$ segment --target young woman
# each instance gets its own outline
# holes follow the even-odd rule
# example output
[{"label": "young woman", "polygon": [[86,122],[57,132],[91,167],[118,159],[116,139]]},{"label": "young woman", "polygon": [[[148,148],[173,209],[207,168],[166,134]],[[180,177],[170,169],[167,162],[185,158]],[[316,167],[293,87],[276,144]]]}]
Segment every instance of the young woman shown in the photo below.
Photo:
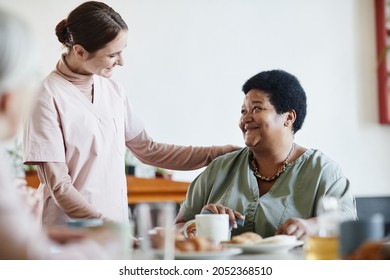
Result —
[{"label": "young woman", "polygon": [[[79,231],[75,232],[64,228],[60,230],[52,228],[50,237],[38,224],[32,215],[26,201],[18,190],[17,185],[21,183],[11,175],[15,173],[11,168],[11,163],[6,154],[4,143],[14,137],[20,126],[21,121],[32,104],[38,84],[36,80],[36,73],[38,62],[36,45],[26,25],[18,18],[0,10],[0,32],[1,36],[0,49],[0,187],[0,259],[103,259],[118,258],[117,254],[123,244],[120,240],[115,238],[115,234],[108,229],[96,233],[93,240],[85,238],[84,234]],[[112,237],[107,240],[107,236]]]},{"label": "young woman", "polygon": [[25,148],[25,163],[38,165],[38,174],[44,194],[43,224],[61,224],[72,218],[100,218],[126,222],[128,218],[126,179],[124,169],[125,145],[139,159],[144,163],[167,169],[188,170],[203,167],[216,157],[237,148],[232,146],[214,147],[188,147],[164,144],[154,142],[147,134],[142,123],[135,113],[122,87],[110,78],[115,67],[123,65],[122,51],[127,45],[128,27],[119,14],[104,3],[92,1],[82,4],[73,10],[66,19],[62,20],[56,27],[56,34],[59,40],[66,48],[54,71],[44,80],[43,87],[38,100],[38,105],[32,113],[26,126],[24,142]]}]

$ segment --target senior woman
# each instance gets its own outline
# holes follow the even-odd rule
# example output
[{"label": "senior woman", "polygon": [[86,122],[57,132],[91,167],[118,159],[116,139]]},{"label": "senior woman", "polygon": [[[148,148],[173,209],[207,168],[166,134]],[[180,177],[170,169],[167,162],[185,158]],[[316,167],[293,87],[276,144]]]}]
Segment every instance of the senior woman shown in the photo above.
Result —
[{"label": "senior woman", "polygon": [[[344,216],[356,219],[355,199],[352,194],[349,181],[343,174],[340,166],[319,150],[302,147],[294,142],[294,134],[301,129],[306,115],[306,94],[296,77],[282,70],[273,70],[259,73],[248,80],[243,86],[244,97],[239,125],[244,137],[246,147],[239,151],[232,152],[214,160],[192,183],[176,217],[176,223],[180,224],[192,220],[196,214],[206,210],[216,213],[228,213],[234,228],[232,236],[248,231],[256,232],[264,237],[280,234],[294,235],[299,239],[305,239],[314,229],[316,207],[320,198],[325,195],[334,196],[339,199]],[[245,217],[245,222],[242,228],[238,228],[235,219]]]}]

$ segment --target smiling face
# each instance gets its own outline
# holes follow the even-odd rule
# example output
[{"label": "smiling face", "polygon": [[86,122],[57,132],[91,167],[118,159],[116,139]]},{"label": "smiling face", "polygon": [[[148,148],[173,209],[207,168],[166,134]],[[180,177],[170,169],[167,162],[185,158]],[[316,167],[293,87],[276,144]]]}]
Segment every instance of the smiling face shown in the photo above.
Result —
[{"label": "smiling face", "polygon": [[276,141],[282,137],[286,130],[285,123],[287,119],[287,113],[279,114],[278,115],[274,107],[271,103],[267,94],[261,90],[251,89],[245,96],[241,111],[241,116],[239,126],[243,133],[245,145],[251,148],[257,147],[260,142],[262,146]]},{"label": "smiling face", "polygon": [[127,38],[128,34],[127,30],[122,30],[115,39],[110,42],[104,47],[100,49],[93,53],[88,53],[87,51],[83,50],[85,52],[84,56],[83,69],[85,72],[85,74],[93,74],[107,78],[112,77],[113,69],[116,65],[123,66],[124,62],[123,63],[122,52],[127,44]]}]

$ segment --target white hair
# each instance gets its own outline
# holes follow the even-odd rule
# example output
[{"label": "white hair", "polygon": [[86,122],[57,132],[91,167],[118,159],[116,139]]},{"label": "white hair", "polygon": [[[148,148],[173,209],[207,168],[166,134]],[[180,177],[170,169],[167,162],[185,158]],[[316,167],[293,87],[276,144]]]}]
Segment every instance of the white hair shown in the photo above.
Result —
[{"label": "white hair", "polygon": [[32,33],[25,22],[13,15],[0,9],[0,96],[6,91],[18,86],[37,71],[38,62],[37,45]]}]

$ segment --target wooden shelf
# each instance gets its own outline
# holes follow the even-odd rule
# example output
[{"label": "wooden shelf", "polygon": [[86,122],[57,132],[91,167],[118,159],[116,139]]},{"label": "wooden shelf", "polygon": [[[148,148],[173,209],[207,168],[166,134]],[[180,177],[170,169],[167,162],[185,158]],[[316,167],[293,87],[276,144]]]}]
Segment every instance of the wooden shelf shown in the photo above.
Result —
[{"label": "wooden shelf", "polygon": [[[127,188],[128,204],[134,204],[140,202],[148,202],[171,201],[178,203],[182,201],[185,198],[187,190],[190,184],[189,182],[183,182],[168,180],[161,178],[156,178],[150,179],[131,176],[127,175]],[[28,186],[37,188],[39,185],[39,180],[36,173],[26,175],[26,179]]]}]

